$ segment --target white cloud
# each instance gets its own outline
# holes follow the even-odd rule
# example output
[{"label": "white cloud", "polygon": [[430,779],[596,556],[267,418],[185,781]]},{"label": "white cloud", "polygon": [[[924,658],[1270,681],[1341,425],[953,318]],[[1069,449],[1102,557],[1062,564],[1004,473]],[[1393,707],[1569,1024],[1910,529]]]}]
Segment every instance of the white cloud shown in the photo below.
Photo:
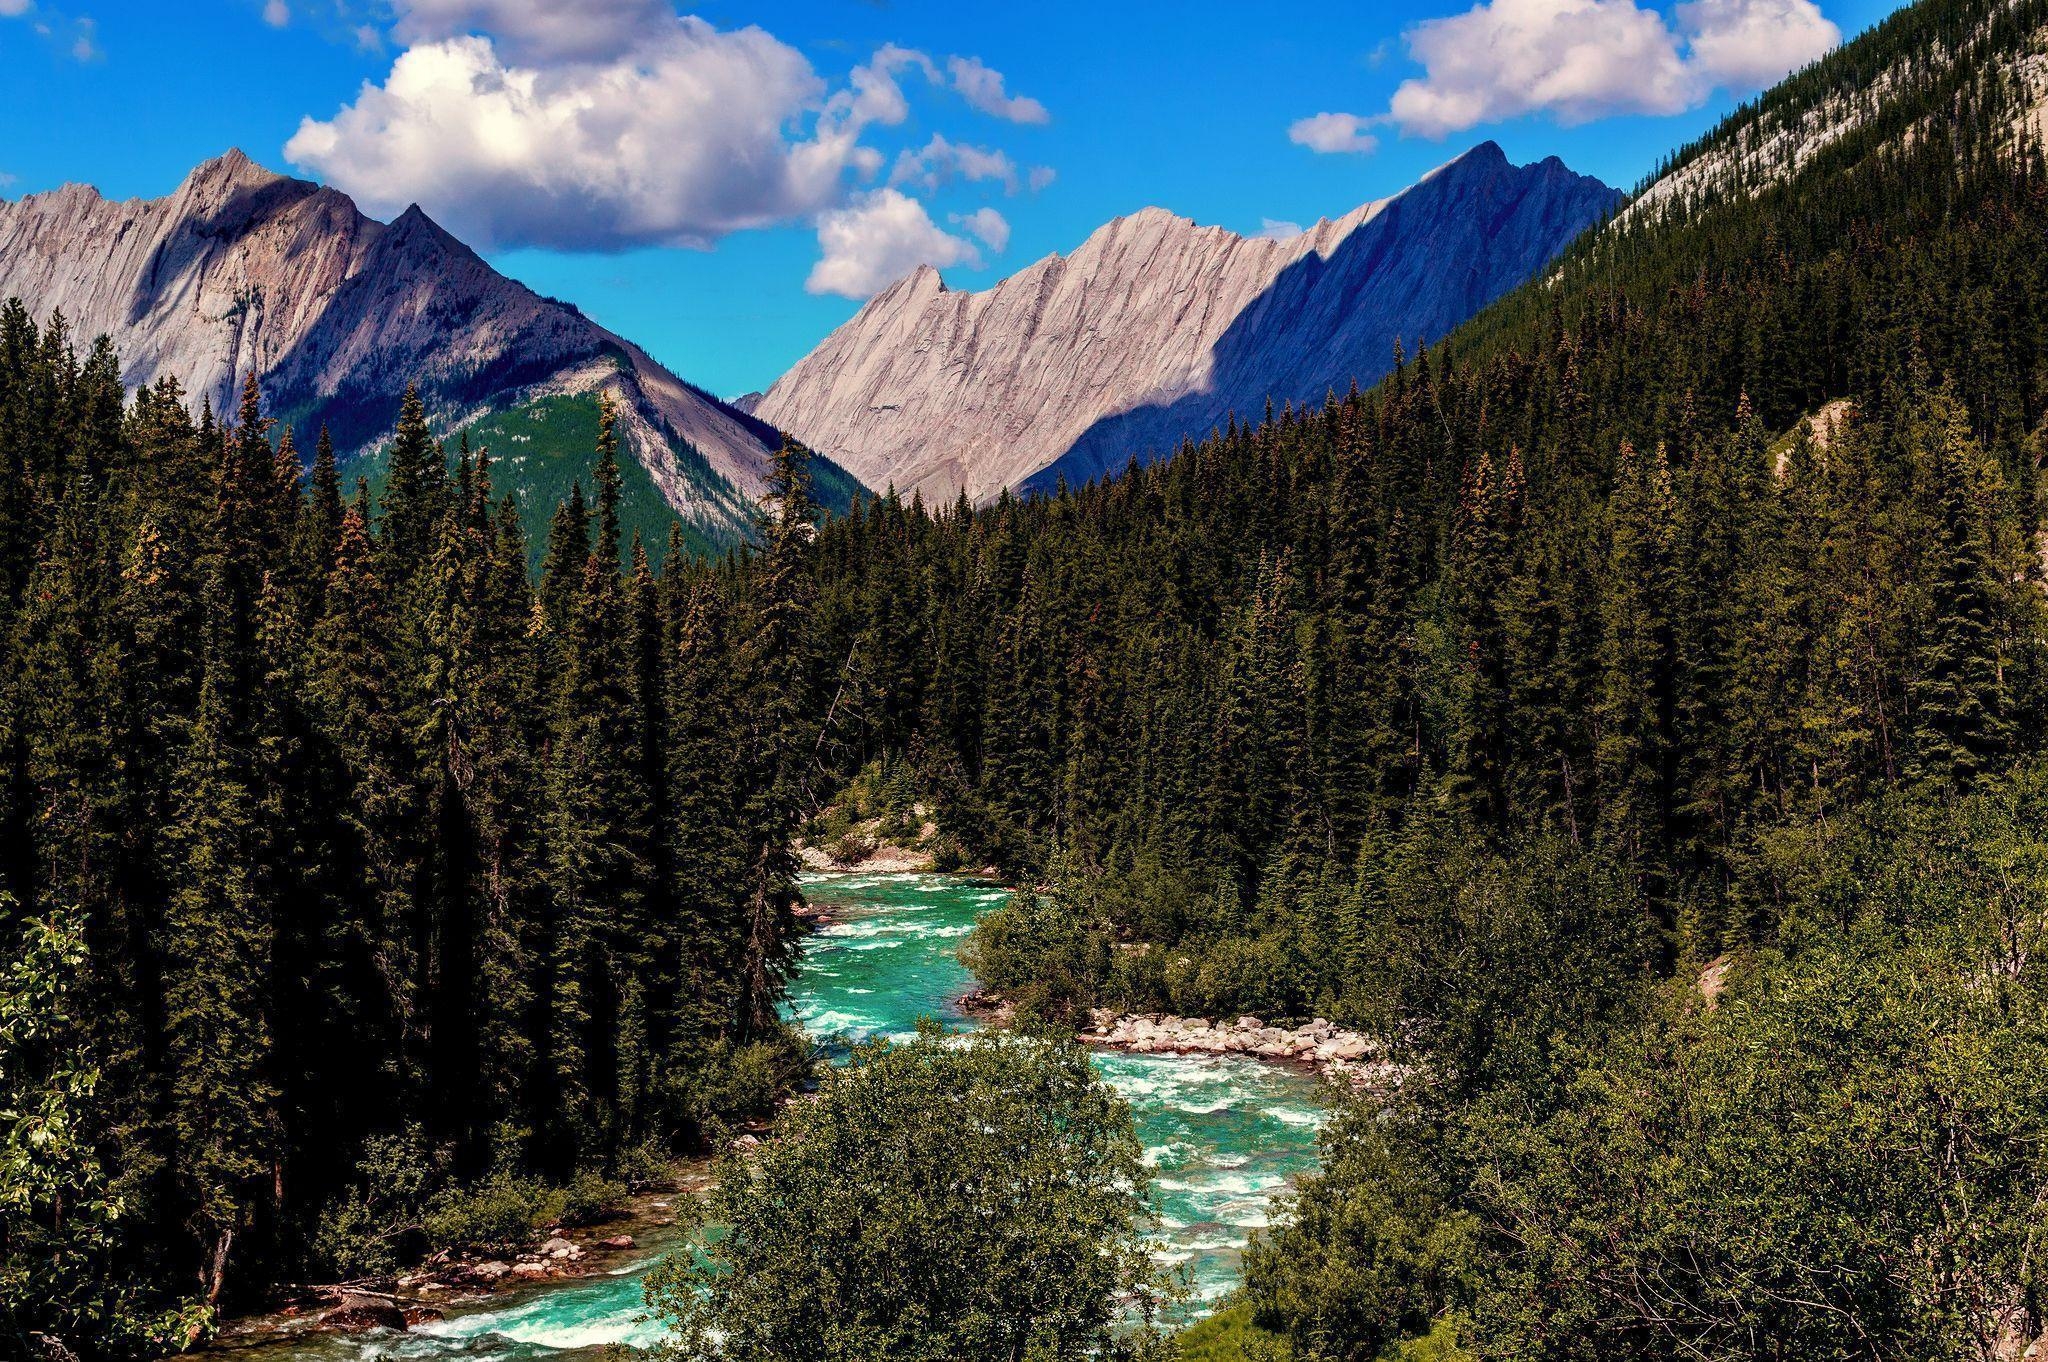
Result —
[{"label": "white cloud", "polygon": [[1303,235],[1304,229],[1299,223],[1278,219],[1262,218],[1261,228],[1251,236],[1255,239],[1264,239],[1282,242],[1292,240]]},{"label": "white cloud", "polygon": [[[395,0],[395,38],[406,44],[381,82],[371,81],[329,119],[305,118],[285,149],[286,157],[387,217],[416,201],[458,235],[483,249],[535,246],[572,250],[614,250],[649,245],[707,247],[732,232],[792,222],[863,221],[906,229],[896,202],[848,193],[882,173],[886,158],[865,139],[872,130],[900,126],[911,114],[903,77],[959,86],[971,101],[1022,119],[1043,118],[1042,105],[1004,95],[1001,76],[973,58],[949,58],[950,76],[923,51],[886,44],[835,84],[821,79],[801,52],[758,27],[726,31],[675,11],[670,0],[590,0],[572,7],[550,0]],[[937,189],[952,181],[992,181],[1015,193],[1021,172],[1006,152],[935,138],[899,157],[890,183]],[[859,277],[845,262],[862,254],[850,244],[820,266],[827,281]],[[1032,170],[1030,185],[1049,183],[1051,171]],[[937,240],[969,244],[930,227]]]},{"label": "white cloud", "polygon": [[0,17],[18,17],[27,13],[33,6],[33,0],[0,0]]},{"label": "white cloud", "polygon": [[912,184],[931,192],[956,179],[971,182],[993,181],[1002,184],[1007,193],[1016,193],[1019,183],[1018,169],[1008,154],[1000,150],[952,142],[936,132],[924,147],[900,153],[890,176],[890,185]]},{"label": "white cloud", "polygon": [[81,17],[72,21],[73,39],[69,49],[73,58],[81,62],[95,61],[104,55],[97,43],[97,25],[95,20],[89,17]]},{"label": "white cloud", "polygon": [[0,171],[0,191],[10,188],[18,182],[18,177],[11,172]]},{"label": "white cloud", "polygon": [[1834,47],[1841,39],[1840,31],[1811,0],[1690,0],[1677,6],[1678,27],[1687,35],[1692,60],[1701,77],[1720,89],[1747,90],[1762,88]]},{"label": "white cloud", "polygon": [[951,215],[949,219],[954,225],[961,227],[998,255],[1006,250],[1011,234],[1011,227],[1002,214],[992,207],[985,206],[971,213]]},{"label": "white cloud", "polygon": [[1295,144],[1305,146],[1319,153],[1370,153],[1378,148],[1378,138],[1366,130],[1370,121],[1354,114],[1326,112],[1295,121],[1289,128],[1289,140]]},{"label": "white cloud", "polygon": [[[675,19],[620,60],[533,67],[506,62],[488,37],[462,36],[417,45],[399,54],[382,86],[366,83],[355,101],[326,122],[307,118],[285,148],[286,156],[386,216],[418,201],[457,234],[484,248],[524,245],[603,250],[650,244],[705,246],[733,231],[811,217],[843,200],[846,173],[877,171],[881,155],[859,141],[867,126],[902,118],[901,97],[885,66],[862,67],[847,87],[831,94],[801,54],[757,27],[723,32],[696,18]],[[789,129],[813,113],[811,136],[794,140]]]},{"label": "white cloud", "polygon": [[264,22],[273,27],[282,28],[289,25],[291,18],[291,12],[286,0],[266,0],[262,13]]},{"label": "white cloud", "polygon": [[1028,187],[1035,193],[1043,190],[1055,182],[1058,173],[1052,166],[1037,166],[1028,171],[1027,180]]},{"label": "white cloud", "polygon": [[1461,14],[1419,23],[1405,35],[1410,54],[1426,73],[1401,83],[1385,113],[1371,118],[1327,113],[1292,125],[1290,139],[1320,151],[1372,150],[1369,128],[1390,123],[1406,133],[1437,138],[1475,126],[1541,112],[1568,126],[1622,113],[1669,114],[1696,107],[1718,89],[1745,93],[1762,87],[1826,53],[1842,36],[1812,0],[1685,0],[1670,18],[1633,0],[1491,0]]},{"label": "white cloud", "polygon": [[933,223],[923,204],[891,187],[859,194],[849,206],[822,214],[817,227],[823,255],[807,276],[806,291],[864,299],[922,264],[944,267],[963,264],[980,269],[982,260],[971,241],[949,234]]},{"label": "white cloud", "polygon": [[669,0],[578,0],[570,5],[558,0],[394,0],[397,17],[393,35],[406,46],[435,43],[464,36],[490,36],[510,62],[527,64],[566,61],[610,61],[660,37],[662,30],[675,22],[676,14]]},{"label": "white cloud", "polygon": [[953,56],[947,60],[947,71],[954,87],[971,107],[986,114],[1020,124],[1043,124],[1050,121],[1049,111],[1038,100],[1024,96],[1009,96],[1006,92],[1004,74],[985,65],[980,59],[969,56]]}]

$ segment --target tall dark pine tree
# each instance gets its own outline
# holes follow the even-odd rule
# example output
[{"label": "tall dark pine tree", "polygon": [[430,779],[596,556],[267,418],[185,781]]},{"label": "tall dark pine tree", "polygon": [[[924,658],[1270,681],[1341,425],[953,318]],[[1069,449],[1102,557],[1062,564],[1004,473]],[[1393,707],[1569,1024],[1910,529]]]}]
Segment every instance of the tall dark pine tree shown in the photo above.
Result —
[{"label": "tall dark pine tree", "polygon": [[810,755],[805,739],[811,727],[806,704],[807,665],[805,628],[812,592],[808,566],[817,529],[817,509],[811,493],[808,449],[787,438],[776,454],[769,481],[768,514],[762,527],[763,544],[753,586],[753,631],[747,650],[755,697],[751,790],[745,817],[751,844],[747,864],[737,1018],[745,1033],[765,1033],[775,1025],[777,1003],[792,965],[798,864],[791,842],[807,798],[805,783]]},{"label": "tall dark pine tree", "polygon": [[1967,789],[2006,755],[2013,741],[2011,690],[2006,675],[2008,591],[1999,579],[1993,537],[1995,483],[1956,403],[1947,395],[1932,396],[1923,430],[1928,448],[1923,451],[1935,504],[1936,537],[1928,550],[1931,612],[1918,653],[1912,686],[1914,769],[1919,776]]},{"label": "tall dark pine tree", "polygon": [[177,784],[177,823],[172,835],[176,882],[166,916],[167,968],[165,1032],[171,1071],[169,1089],[178,1178],[198,1252],[202,1294],[209,1304],[219,1301],[235,1245],[268,1203],[280,1147],[268,1023],[271,910],[276,889],[264,872],[269,863],[249,717],[250,701],[234,586],[226,562],[216,564],[205,592],[205,665],[198,711]]},{"label": "tall dark pine tree", "polygon": [[1658,897],[1668,887],[1666,833],[1671,802],[1677,659],[1669,610],[1672,603],[1676,516],[1669,469],[1662,446],[1647,457],[1624,444],[1617,469],[1615,491],[1607,509],[1609,547],[1602,590],[1601,688],[1595,716],[1599,726],[1595,756],[1599,787],[1599,830],[1603,843],[1644,889],[1659,915],[1658,927],[1669,927],[1669,904]]}]

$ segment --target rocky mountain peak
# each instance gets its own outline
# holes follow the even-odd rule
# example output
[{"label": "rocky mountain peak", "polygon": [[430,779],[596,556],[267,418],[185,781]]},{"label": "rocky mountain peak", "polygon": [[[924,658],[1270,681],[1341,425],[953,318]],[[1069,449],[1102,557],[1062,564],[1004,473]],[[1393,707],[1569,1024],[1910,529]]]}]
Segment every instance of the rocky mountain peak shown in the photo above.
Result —
[{"label": "rocky mountain peak", "polygon": [[291,185],[306,193],[316,192],[318,186],[306,181],[295,180],[257,164],[238,148],[231,148],[226,153],[198,164],[186,175],[174,197],[194,205],[219,205],[239,195],[260,191],[279,185]]},{"label": "rocky mountain peak", "polygon": [[1105,223],[1067,255],[1049,255],[986,291],[947,291],[934,271],[920,269],[885,291],[770,388],[755,410],[875,487],[889,486],[938,504],[962,492],[982,502],[1009,488],[1087,481],[1202,434],[1234,413],[1255,416],[1267,400],[1307,402],[1386,372],[1398,337],[1410,344],[1438,337],[1549,262],[1575,236],[1613,211],[1617,192],[1552,162],[1517,168],[1489,141],[1454,159],[1399,196],[1359,206],[1291,238],[1249,237],[1150,206]]},{"label": "rocky mountain peak", "polygon": [[344,455],[369,451],[387,437],[404,386],[416,381],[442,428],[543,400],[610,392],[625,412],[622,435],[666,502],[716,542],[746,535],[777,435],[770,428],[704,394],[566,304],[540,297],[497,271],[415,205],[388,225],[369,219],[339,191],[275,173],[234,149],[197,166],[166,197],[113,203],[83,185],[0,205],[0,299],[18,297],[39,316],[61,308],[80,336],[108,335],[120,349],[131,387],[171,375],[193,397],[227,408],[244,374],[258,373],[274,411],[302,425],[327,424]]}]

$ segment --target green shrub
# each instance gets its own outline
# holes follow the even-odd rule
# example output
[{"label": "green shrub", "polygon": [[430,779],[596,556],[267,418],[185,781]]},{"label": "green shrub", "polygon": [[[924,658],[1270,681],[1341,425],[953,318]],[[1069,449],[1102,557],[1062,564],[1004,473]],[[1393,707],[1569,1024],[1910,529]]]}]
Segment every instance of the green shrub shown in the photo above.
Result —
[{"label": "green shrub", "polygon": [[397,1134],[371,1137],[357,1165],[355,1185],[323,1211],[313,1236],[312,1256],[322,1271],[343,1279],[383,1275],[416,1258],[427,1236],[424,1219],[429,1199],[446,1174],[445,1160],[428,1146],[422,1129],[416,1123]]},{"label": "green shrub", "polygon": [[1152,1330],[1128,1327],[1159,1304],[1160,1286],[1146,1250],[1143,1157],[1126,1104],[1101,1082],[1080,1046],[999,1032],[955,1038],[928,1027],[906,1046],[877,1041],[825,1075],[816,1099],[786,1106],[771,1137],[752,1157],[726,1159],[706,1214],[728,1231],[700,1253],[675,1253],[647,1278],[646,1301],[669,1330],[668,1362],[728,1362],[732,1359],[829,1357],[848,1362],[945,1362],[973,1358],[1031,1358],[1041,1362],[1105,1362],[1138,1357]]},{"label": "green shrub", "polygon": [[629,1189],[624,1182],[607,1178],[595,1171],[585,1171],[576,1175],[563,1191],[561,1209],[556,1223],[567,1226],[585,1226],[616,1218],[623,1212],[629,1198]]},{"label": "green shrub", "polygon": [[677,1128],[693,1133],[704,1145],[720,1145],[731,1128],[771,1117],[781,1098],[809,1068],[808,1043],[799,1032],[785,1031],[777,1036],[743,1045],[719,1039],[705,1047],[697,1065],[671,1076],[663,1099]]},{"label": "green shrub", "polygon": [[625,1151],[620,1157],[618,1171],[619,1178],[632,1190],[670,1187],[674,1184],[675,1171],[670,1153],[659,1140],[650,1139]]},{"label": "green shrub", "polygon": [[1178,1333],[1173,1339],[1178,1349],[1178,1362],[1289,1362],[1291,1355],[1284,1337],[1259,1328],[1253,1323],[1251,1306],[1240,1302]]},{"label": "green shrub", "polygon": [[834,862],[840,865],[857,865],[874,855],[878,846],[874,838],[858,832],[847,832],[826,844],[825,850]]},{"label": "green shrub", "polygon": [[429,1241],[435,1248],[503,1255],[514,1254],[528,1247],[541,1227],[559,1222],[567,1201],[565,1193],[538,1180],[501,1170],[472,1186],[450,1190],[438,1197],[426,1217],[425,1226]]},{"label": "green shrub", "polygon": [[953,873],[959,871],[969,863],[969,858],[958,838],[949,833],[941,832],[933,838],[929,850],[934,870],[940,873]]},{"label": "green shrub", "polygon": [[1066,1020],[1095,1001],[1101,982],[1109,973],[1111,949],[1107,931],[1068,898],[1056,892],[1042,894],[1020,890],[1003,907],[983,916],[962,947],[961,960],[986,986],[1015,1003],[1023,1016],[1057,1021]]}]

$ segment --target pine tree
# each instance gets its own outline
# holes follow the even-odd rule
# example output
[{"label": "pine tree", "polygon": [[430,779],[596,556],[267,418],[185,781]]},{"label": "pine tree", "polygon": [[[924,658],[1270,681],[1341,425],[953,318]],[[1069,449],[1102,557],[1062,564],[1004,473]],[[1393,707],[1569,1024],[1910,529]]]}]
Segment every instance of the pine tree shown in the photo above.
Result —
[{"label": "pine tree", "polygon": [[1916,656],[1912,688],[1914,769],[1919,776],[1967,789],[2005,757],[2014,739],[2005,651],[2010,637],[2008,591],[1999,578],[1992,536],[1992,480],[1981,451],[1970,436],[1957,403],[1944,394],[1931,398],[1924,431],[1931,446],[1925,453],[1935,506],[1936,534],[1928,549],[1931,609]]},{"label": "pine tree", "polygon": [[1668,611],[1672,600],[1676,520],[1669,468],[1661,447],[1648,457],[1623,444],[1607,524],[1609,547],[1603,582],[1601,672],[1596,756],[1602,841],[1644,888],[1653,905],[1668,882],[1664,835],[1670,809],[1677,670],[1675,641]]},{"label": "pine tree", "polygon": [[203,1299],[211,1306],[221,1299],[237,1239],[253,1228],[269,1201],[279,1150],[275,1089],[272,1083],[267,986],[270,976],[270,910],[276,887],[270,882],[249,722],[250,701],[237,634],[239,609],[226,563],[214,567],[204,594],[206,648],[198,711],[176,784],[176,824],[170,836],[177,879],[166,916],[166,1040],[170,1067],[169,1094],[179,1187],[189,1206]]},{"label": "pine tree", "polygon": [[756,696],[746,822],[750,840],[744,901],[744,946],[740,969],[736,1019],[744,1034],[761,1035],[774,1027],[776,1003],[793,962],[794,908],[800,897],[791,837],[807,801],[809,719],[805,703],[807,672],[804,633],[811,596],[808,567],[816,531],[816,507],[811,497],[808,449],[787,438],[776,454],[769,480],[768,514],[762,529],[764,543],[753,584],[753,623],[747,653]]}]

